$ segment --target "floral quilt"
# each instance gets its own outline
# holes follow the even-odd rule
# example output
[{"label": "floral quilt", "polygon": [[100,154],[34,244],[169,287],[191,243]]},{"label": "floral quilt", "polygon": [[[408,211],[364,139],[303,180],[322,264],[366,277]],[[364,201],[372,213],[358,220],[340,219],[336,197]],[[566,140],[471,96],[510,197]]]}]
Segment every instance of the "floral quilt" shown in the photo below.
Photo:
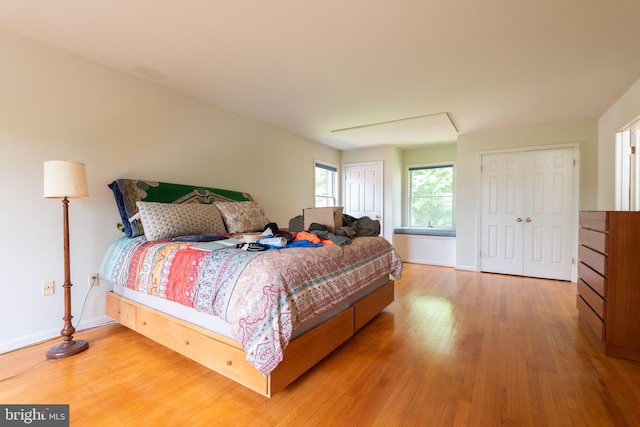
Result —
[{"label": "floral quilt", "polygon": [[174,301],[202,312],[220,317],[231,325],[232,332],[247,354],[247,361],[267,376],[280,362],[293,330],[301,323],[345,300],[352,294],[372,283],[383,274],[390,274],[400,280],[402,272],[402,262],[392,246],[382,237],[356,237],[350,245],[340,246],[329,245],[320,247],[271,249],[263,252],[250,252],[224,246],[208,245],[205,250],[199,243],[164,240],[148,242],[144,236],[133,238],[121,237],[111,245],[102,263],[100,275],[107,280],[140,292]]}]

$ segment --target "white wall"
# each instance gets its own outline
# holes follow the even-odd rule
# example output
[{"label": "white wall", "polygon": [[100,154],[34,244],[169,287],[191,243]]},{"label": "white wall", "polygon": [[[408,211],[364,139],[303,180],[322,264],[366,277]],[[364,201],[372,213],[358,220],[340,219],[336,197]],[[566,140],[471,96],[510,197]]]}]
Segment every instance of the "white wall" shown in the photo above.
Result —
[{"label": "white wall", "polygon": [[453,267],[456,265],[456,237],[444,236],[418,235],[406,234],[394,234],[393,241],[393,245],[403,261],[413,263]]},{"label": "white wall", "polygon": [[615,194],[614,190],[615,184],[615,134],[635,119],[640,117],[640,79],[601,116],[598,122],[598,185],[597,189],[598,199],[598,204],[597,208],[601,210],[611,210],[615,209]]},{"label": "white wall", "polygon": [[403,165],[405,168],[409,166],[437,163],[453,162],[456,160],[457,152],[457,143],[448,143],[446,144],[439,144],[422,147],[403,150]]},{"label": "white wall", "polygon": [[[3,243],[0,248],[0,324],[0,352],[58,335],[62,325],[63,305],[61,285],[63,281],[62,206],[60,200],[43,199],[42,164],[45,160],[67,159],[86,163],[90,198],[72,200],[70,204],[70,230],[71,270],[74,323],[78,321],[83,301],[88,292],[87,275],[97,271],[108,244],[121,234],[114,227],[119,218],[107,184],[117,178],[137,178],[208,186],[249,192],[263,205],[270,218],[285,227],[291,218],[313,203],[313,158],[339,164],[341,159],[339,151],[180,95],[148,82],[5,32],[0,32],[0,51],[3,57],[0,72],[0,178],[3,182],[0,215],[3,226]],[[80,329],[104,320],[107,283],[103,282],[90,295]],[[54,296],[41,297],[41,282],[45,280],[56,280],[56,292]]]},{"label": "white wall", "polygon": [[544,125],[532,127],[460,135],[458,141],[456,171],[456,233],[457,237],[456,254],[456,267],[462,269],[476,270],[478,249],[478,214],[477,209],[479,154],[484,151],[540,146],[547,146],[572,143],[578,143],[580,147],[580,186],[579,203],[580,209],[595,209],[597,201],[596,187],[597,183],[597,122],[593,120]]}]

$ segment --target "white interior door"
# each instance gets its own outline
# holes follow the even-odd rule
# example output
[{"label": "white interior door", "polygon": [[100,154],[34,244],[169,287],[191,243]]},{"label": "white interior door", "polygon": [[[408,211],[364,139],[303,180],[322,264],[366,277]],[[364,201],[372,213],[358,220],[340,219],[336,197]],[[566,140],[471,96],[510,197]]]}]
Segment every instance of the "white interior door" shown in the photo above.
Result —
[{"label": "white interior door", "polygon": [[572,279],[574,228],[574,218],[573,214],[574,204],[574,165],[573,148],[535,151],[528,152],[526,160],[525,191],[524,247],[524,276],[530,276],[568,280]]},{"label": "white interior door", "polygon": [[382,162],[350,164],[344,166],[344,172],[345,176],[344,185],[344,213],[357,218],[367,216],[371,218],[380,220],[381,228],[383,223],[382,216],[383,185],[382,168]]},{"label": "white interior door", "polygon": [[571,280],[573,267],[574,217],[574,173],[573,148],[564,148],[485,155],[482,159],[481,271],[567,280]]},{"label": "white interior door", "polygon": [[486,155],[482,157],[482,189],[481,244],[481,271],[519,275],[523,274],[523,234],[522,213],[524,209],[523,185],[524,179],[524,165],[519,153],[504,153],[506,154]]}]

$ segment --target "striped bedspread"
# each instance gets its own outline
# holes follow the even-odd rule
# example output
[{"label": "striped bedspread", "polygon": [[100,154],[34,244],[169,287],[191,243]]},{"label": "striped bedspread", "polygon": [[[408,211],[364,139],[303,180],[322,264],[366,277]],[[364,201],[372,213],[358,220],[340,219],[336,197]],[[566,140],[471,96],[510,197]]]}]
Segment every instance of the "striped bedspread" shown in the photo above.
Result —
[{"label": "striped bedspread", "polygon": [[402,262],[390,244],[383,237],[356,237],[350,245],[309,248],[272,249],[262,252],[249,252],[227,247],[213,250],[198,249],[199,243],[162,241],[150,242],[142,236],[134,238],[123,237],[113,242],[104,258],[100,271],[102,278],[140,292],[174,301],[202,312],[217,316],[230,324],[232,332],[245,350],[248,361],[266,376],[277,366],[296,326],[339,303],[385,274],[390,274],[399,279],[402,273]]}]

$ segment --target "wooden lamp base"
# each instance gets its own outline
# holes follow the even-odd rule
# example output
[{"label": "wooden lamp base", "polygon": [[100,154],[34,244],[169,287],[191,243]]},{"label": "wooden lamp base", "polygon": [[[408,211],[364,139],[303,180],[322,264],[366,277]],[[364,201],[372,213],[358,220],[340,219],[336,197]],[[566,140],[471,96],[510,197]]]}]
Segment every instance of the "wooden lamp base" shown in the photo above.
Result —
[{"label": "wooden lamp base", "polygon": [[50,359],[58,359],[68,357],[79,353],[89,348],[89,343],[84,340],[72,340],[60,343],[50,348],[46,353],[46,357]]}]

